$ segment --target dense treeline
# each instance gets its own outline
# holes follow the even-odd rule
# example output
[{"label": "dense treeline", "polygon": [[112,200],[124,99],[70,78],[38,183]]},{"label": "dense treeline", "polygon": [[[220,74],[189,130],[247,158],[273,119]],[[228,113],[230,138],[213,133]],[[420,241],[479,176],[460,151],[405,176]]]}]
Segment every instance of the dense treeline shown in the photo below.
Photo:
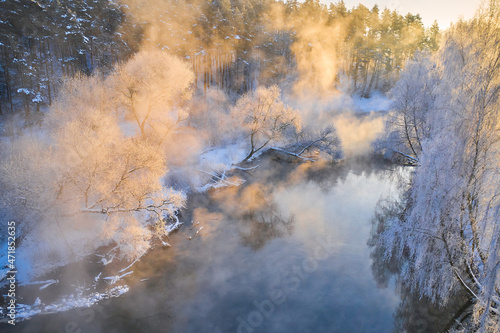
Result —
[{"label": "dense treeline", "polygon": [[133,43],[126,42],[135,32],[134,27],[128,26],[121,6],[111,1],[94,0],[90,1],[39,1],[13,0],[2,3],[0,11],[0,95],[0,113],[11,112],[19,108],[23,108],[27,116],[33,111],[39,111],[41,106],[51,104],[63,77],[71,77],[80,72],[89,74],[96,68],[106,68],[118,60],[122,59],[134,51],[131,47]]},{"label": "dense treeline", "polygon": [[291,78],[305,77],[308,85],[314,88],[331,88],[340,84],[350,92],[368,96],[373,89],[387,90],[406,60],[417,50],[436,50],[440,31],[436,24],[425,30],[419,15],[401,15],[395,11],[374,7],[370,9],[362,5],[348,10],[343,1],[327,6],[316,0],[282,2],[273,0],[260,1],[246,0],[186,1],[170,0],[161,2],[144,0],[139,2],[102,0],[82,1],[73,0],[53,1],[12,0],[3,3],[0,12],[0,114],[23,109],[28,120],[42,107],[50,105],[64,77],[71,77],[79,72],[90,74],[97,68],[107,73],[116,62],[127,59],[142,46],[158,46],[191,62],[195,75],[195,85],[204,92],[212,86],[239,94],[256,88],[258,84],[280,84]]}]

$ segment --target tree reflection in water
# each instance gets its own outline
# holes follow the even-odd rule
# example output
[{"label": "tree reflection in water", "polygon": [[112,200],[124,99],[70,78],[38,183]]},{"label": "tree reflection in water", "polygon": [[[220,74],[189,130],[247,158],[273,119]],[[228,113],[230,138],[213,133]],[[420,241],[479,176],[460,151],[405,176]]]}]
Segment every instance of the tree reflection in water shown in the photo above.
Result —
[{"label": "tree reflection in water", "polygon": [[283,218],[276,209],[274,205],[270,205],[270,206],[258,212],[254,212],[244,217],[244,221],[248,222],[247,231],[242,231],[241,236],[242,244],[251,248],[255,251],[262,249],[270,240],[293,234],[294,220],[293,216],[288,219]]},{"label": "tree reflection in water", "polygon": [[[401,301],[394,314],[395,322],[394,332],[420,333],[429,332],[446,332],[452,329],[460,327],[465,318],[471,314],[467,312],[470,305],[468,294],[465,290],[461,290],[451,297],[445,307],[434,304],[426,297],[421,295],[417,290],[413,290],[408,286],[403,285],[398,279],[398,275],[404,268],[405,257],[387,256],[388,250],[379,243],[378,239],[391,219],[398,219],[403,216],[405,207],[404,197],[396,199],[383,199],[378,202],[372,222],[373,228],[368,244],[371,248],[372,270],[375,279],[379,287],[386,288],[395,282],[396,286],[400,293]],[[394,247],[401,246],[397,241],[390,245]]]},{"label": "tree reflection in water", "polygon": [[273,200],[273,190],[277,187],[274,183],[272,188],[266,185],[265,179],[261,180],[253,180],[237,187],[218,189],[209,193],[210,201],[209,207],[213,213],[223,214],[225,218],[241,225],[240,232],[240,237],[242,245],[247,246],[256,251],[261,249],[270,241],[276,238],[285,237],[291,235],[293,231],[294,217],[283,218]]}]

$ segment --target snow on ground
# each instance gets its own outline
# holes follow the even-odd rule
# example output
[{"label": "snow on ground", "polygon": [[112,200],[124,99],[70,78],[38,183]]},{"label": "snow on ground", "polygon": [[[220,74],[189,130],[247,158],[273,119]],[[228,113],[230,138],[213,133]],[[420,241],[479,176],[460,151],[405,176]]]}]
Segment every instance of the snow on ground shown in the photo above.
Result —
[{"label": "snow on ground", "polygon": [[[21,304],[17,304],[17,310],[16,319],[23,320],[39,314],[46,314],[67,311],[75,308],[84,307],[89,307],[102,300],[111,298],[118,297],[129,291],[129,287],[126,285],[114,287],[102,293],[97,292],[86,295],[83,295],[83,290],[79,290],[76,294],[67,295],[50,304],[46,305],[38,297],[33,305]],[[2,313],[3,317],[4,313]]]},{"label": "snow on ground", "polygon": [[[230,179],[226,178],[226,173],[234,168],[235,164],[241,162],[247,155],[244,142],[239,142],[227,146],[219,147],[214,147],[202,153],[199,159],[198,171],[204,176],[205,181],[196,187],[197,191],[204,192],[211,188],[215,188],[227,186],[237,186],[241,185],[242,181],[238,179]],[[219,180],[214,182],[215,179]]]},{"label": "snow on ground", "polygon": [[229,145],[220,147],[214,147],[207,150],[200,155],[199,160],[200,162],[199,169],[208,172],[214,171],[215,170],[222,171],[241,161],[246,157],[246,153],[243,142],[240,142]]},{"label": "snow on ground", "polygon": [[355,111],[367,112],[378,111],[388,111],[390,107],[391,100],[384,94],[380,92],[374,92],[370,98],[353,97],[353,102],[355,107]]},{"label": "snow on ground", "polygon": [[[17,271],[16,278],[17,283],[22,284],[28,283],[33,276],[33,270],[31,266],[30,262],[26,257],[22,255],[22,251],[18,248],[14,254],[15,258],[14,266],[15,264],[15,270]],[[0,288],[6,286],[8,282],[6,279],[8,272],[10,271],[8,259],[8,246],[7,237],[0,237]],[[6,230],[2,235],[7,235]]]}]

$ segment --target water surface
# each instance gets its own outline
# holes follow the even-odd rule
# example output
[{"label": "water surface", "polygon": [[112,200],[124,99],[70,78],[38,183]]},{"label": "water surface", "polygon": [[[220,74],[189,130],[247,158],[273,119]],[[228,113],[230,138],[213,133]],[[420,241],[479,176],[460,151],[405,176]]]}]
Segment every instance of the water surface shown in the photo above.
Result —
[{"label": "water surface", "polygon": [[377,202],[381,196],[394,194],[395,183],[387,166],[350,163],[342,166],[290,165],[264,160],[257,170],[239,174],[248,181],[243,186],[213,190],[208,193],[192,196],[182,218],[190,224],[171,237],[172,248],[157,247],[132,267],[135,272],[124,280],[132,289],[122,297],[104,301],[90,308],[37,317],[18,324],[17,331],[34,332],[313,332],[392,332],[394,325],[393,315],[400,300],[393,288],[379,289],[372,275],[370,253],[367,243],[371,229],[371,219]]}]

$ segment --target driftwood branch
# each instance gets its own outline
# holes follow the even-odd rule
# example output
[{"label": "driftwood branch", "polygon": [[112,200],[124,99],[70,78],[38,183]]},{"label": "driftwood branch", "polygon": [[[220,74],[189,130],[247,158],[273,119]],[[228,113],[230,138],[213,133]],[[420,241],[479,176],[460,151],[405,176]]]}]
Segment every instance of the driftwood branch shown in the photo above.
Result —
[{"label": "driftwood branch", "polygon": [[417,158],[413,157],[402,152],[397,150],[393,150],[394,152],[399,154],[409,159],[415,163],[418,163],[419,162]]}]

